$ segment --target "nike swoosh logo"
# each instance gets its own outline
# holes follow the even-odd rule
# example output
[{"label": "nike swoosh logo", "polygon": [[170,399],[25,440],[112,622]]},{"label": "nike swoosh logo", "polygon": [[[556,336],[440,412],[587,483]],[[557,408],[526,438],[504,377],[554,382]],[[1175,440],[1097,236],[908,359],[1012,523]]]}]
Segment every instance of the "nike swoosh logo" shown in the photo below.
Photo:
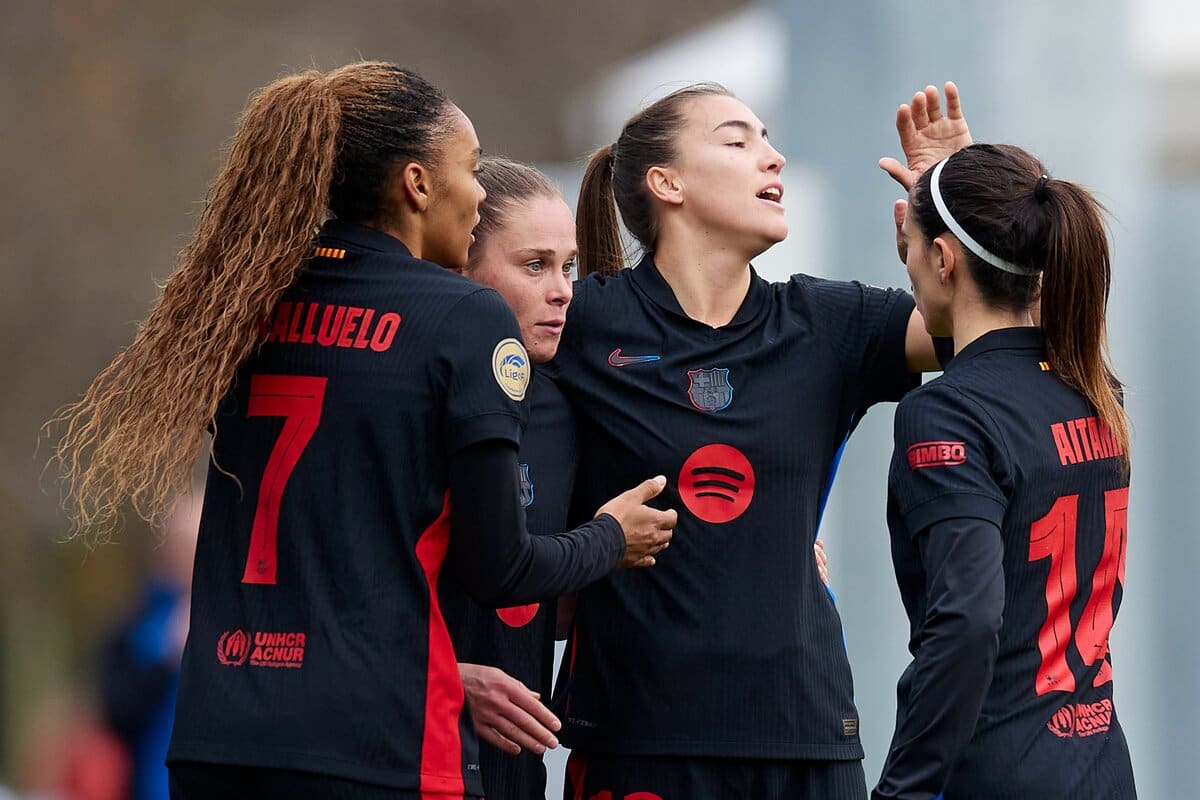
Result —
[{"label": "nike swoosh logo", "polygon": [[611,366],[620,368],[626,366],[651,362],[660,360],[661,355],[649,355],[625,356],[621,354],[621,348],[616,348],[608,357],[608,362]]}]

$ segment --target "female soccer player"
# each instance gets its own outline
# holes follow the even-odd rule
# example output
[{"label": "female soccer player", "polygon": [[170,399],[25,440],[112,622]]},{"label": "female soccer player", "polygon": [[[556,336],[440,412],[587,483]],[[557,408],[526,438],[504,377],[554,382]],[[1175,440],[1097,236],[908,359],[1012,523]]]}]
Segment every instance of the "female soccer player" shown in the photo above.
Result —
[{"label": "female soccer player", "polygon": [[[767,284],[750,267],[751,260],[787,235],[783,212],[782,156],[770,145],[763,124],[750,109],[715,84],[675,91],[629,120],[616,143],[597,152],[589,163],[580,196],[579,217],[582,271],[609,273],[579,282],[554,370],[559,383],[580,413],[581,462],[576,494],[584,506],[632,473],[650,469],[673,478],[664,499],[680,506],[679,535],[652,575],[625,575],[599,582],[580,594],[569,658],[563,737],[573,749],[566,798],[711,798],[864,798],[866,788],[850,674],[836,610],[817,573],[811,544],[838,450],[862,414],[876,401],[895,400],[917,383],[915,372],[936,367],[930,343],[907,293],[797,275],[787,283]],[[903,180],[970,141],[954,87],[947,85],[948,115],[944,116],[932,86],[897,116],[909,168],[890,161],[888,170]],[[617,213],[645,251],[638,267],[624,271]]]},{"label": "female soccer player", "polygon": [[215,434],[195,566],[191,620],[169,762],[176,797],[479,797],[475,739],[463,710],[463,689],[437,597],[444,565],[479,602],[509,605],[578,588],[619,564],[649,564],[670,535],[674,514],[644,507],[662,481],[648,481],[602,508],[594,520],[568,534],[530,538],[518,498],[517,451],[531,369],[511,313],[497,294],[443,268],[464,267],[483,192],[476,179],[480,148],[469,119],[422,77],[388,63],[358,63],[324,74],[314,71],[281,79],[253,97],[185,257],[139,334],[66,414],[67,429],[60,446],[73,518],[79,526],[111,525],[125,499],[148,520],[162,517],[171,492],[186,483],[207,429]]},{"label": "female soccer player", "polygon": [[[1134,798],[1135,791],[1127,746],[1114,709],[1108,638],[1123,592],[1129,471],[1129,436],[1117,379],[1107,364],[1105,311],[1112,269],[1100,206],[1077,184],[1049,178],[1037,159],[1015,146],[974,145],[955,154],[921,177],[910,196],[902,247],[918,306],[930,334],[953,338],[956,351],[943,376],[908,395],[897,409],[887,515],[897,578],[911,624],[913,661],[899,681],[897,730],[874,798],[999,800],[1003,798]],[[1040,329],[1030,315],[1040,296]]]},{"label": "female soccer player", "polygon": [[[493,611],[468,601],[460,592],[450,592],[444,606],[474,722],[481,739],[480,759],[486,796],[514,799],[540,800],[546,796],[546,772],[541,755],[547,747],[556,747],[560,722],[540,700],[550,698],[555,623],[554,601]],[[464,274],[497,290],[513,310],[533,364],[549,362],[555,356],[572,291],[571,279],[577,253],[575,221],[559,190],[546,176],[530,166],[499,158],[484,158],[478,178],[486,193]],[[529,389],[529,424],[520,446],[522,496],[531,533],[564,528],[577,465],[576,439],[571,408],[556,385],[536,369]],[[826,558],[818,540],[816,553],[818,570],[827,583]]]},{"label": "female soccer player", "polygon": [[[513,800],[543,800],[546,789],[546,771],[541,757],[547,747],[556,747],[560,723],[541,701],[550,699],[556,608],[554,596],[529,605],[493,610],[468,600],[461,591],[447,591],[445,611],[474,723],[481,739],[480,762],[485,796]],[[464,275],[497,290],[512,309],[531,361],[538,366],[555,356],[572,294],[572,279],[577,253],[574,216],[557,188],[546,176],[530,166],[499,158],[484,158],[477,178],[486,191]],[[521,493],[529,530],[535,534],[565,529],[577,461],[574,414],[559,389],[535,367],[527,398],[530,419],[518,452]]]}]

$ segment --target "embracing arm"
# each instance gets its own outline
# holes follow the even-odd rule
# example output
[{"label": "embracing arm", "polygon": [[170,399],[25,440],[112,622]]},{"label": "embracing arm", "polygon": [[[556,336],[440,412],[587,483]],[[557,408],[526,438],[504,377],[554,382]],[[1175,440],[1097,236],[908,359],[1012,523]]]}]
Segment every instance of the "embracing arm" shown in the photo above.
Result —
[{"label": "embracing arm", "polygon": [[520,503],[517,446],[508,440],[490,439],[461,449],[450,456],[449,468],[451,533],[447,560],[467,594],[482,605],[492,607],[535,602],[578,590],[616,568],[653,566],[654,556],[667,546],[678,515],[673,511],[660,511],[644,504],[661,492],[666,480],[661,477],[646,481],[603,505],[593,519],[566,533],[533,536],[527,531],[524,507]]}]

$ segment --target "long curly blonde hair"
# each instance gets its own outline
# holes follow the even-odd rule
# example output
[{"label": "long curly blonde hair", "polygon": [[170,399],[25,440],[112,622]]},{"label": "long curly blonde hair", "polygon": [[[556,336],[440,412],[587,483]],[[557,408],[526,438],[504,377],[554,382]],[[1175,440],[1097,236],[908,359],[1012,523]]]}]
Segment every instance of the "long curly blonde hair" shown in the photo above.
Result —
[{"label": "long curly blonde hair", "polygon": [[262,325],[311,252],[315,234],[330,213],[352,221],[367,221],[383,215],[386,182],[396,161],[426,159],[449,113],[447,97],[417,74],[386,62],[358,62],[324,74],[315,70],[285,77],[255,92],[242,115],[226,161],[213,184],[197,229],[152,311],[133,339],[93,381],[80,401],[63,407],[45,426],[50,434],[61,431],[52,459],[62,476],[63,504],[73,530],[103,539],[120,527],[126,501],[140,518],[158,526],[190,486],[191,472],[220,403],[241,363],[262,343]]}]

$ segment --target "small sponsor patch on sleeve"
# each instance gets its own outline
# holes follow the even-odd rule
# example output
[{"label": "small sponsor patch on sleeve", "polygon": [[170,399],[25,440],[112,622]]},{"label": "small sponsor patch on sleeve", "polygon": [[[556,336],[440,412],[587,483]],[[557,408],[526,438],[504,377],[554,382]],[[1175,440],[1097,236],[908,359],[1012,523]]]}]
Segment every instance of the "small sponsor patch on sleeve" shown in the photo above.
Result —
[{"label": "small sponsor patch on sleeve", "polygon": [[843,736],[849,737],[858,735],[859,729],[859,722],[857,718],[850,719],[842,719],[843,732]]},{"label": "small sponsor patch on sleeve", "polygon": [[928,441],[912,444],[907,451],[907,456],[910,469],[914,470],[930,467],[963,465],[966,461],[966,453],[965,444],[960,441]]},{"label": "small sponsor patch on sleeve", "polygon": [[493,351],[492,362],[493,373],[497,383],[507,396],[516,401],[523,401],[531,376],[531,370],[528,355],[521,342],[514,338],[506,338],[497,343]]}]

